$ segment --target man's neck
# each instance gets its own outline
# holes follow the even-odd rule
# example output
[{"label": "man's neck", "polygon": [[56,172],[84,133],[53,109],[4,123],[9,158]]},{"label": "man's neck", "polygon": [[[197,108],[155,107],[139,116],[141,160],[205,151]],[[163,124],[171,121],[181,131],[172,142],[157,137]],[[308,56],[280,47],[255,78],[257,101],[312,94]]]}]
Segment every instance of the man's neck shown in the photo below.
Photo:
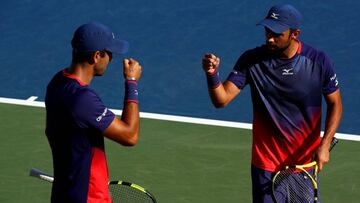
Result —
[{"label": "man's neck", "polygon": [[296,40],[292,40],[288,48],[285,50],[280,54],[280,58],[289,59],[295,56],[298,50],[299,46],[299,42]]},{"label": "man's neck", "polygon": [[68,74],[69,72],[72,76],[73,75],[79,79],[84,83],[88,85],[90,84],[94,76],[94,74],[93,70],[94,70],[91,66],[91,65],[84,63],[80,64],[72,64],[68,69],[67,67]]}]

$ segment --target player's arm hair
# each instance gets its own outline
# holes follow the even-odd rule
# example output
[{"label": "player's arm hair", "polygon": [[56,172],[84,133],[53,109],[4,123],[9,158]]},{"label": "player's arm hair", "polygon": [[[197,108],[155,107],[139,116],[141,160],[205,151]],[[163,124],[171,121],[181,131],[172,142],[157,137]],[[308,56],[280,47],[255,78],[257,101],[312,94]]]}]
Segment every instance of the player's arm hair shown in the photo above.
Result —
[{"label": "player's arm hair", "polygon": [[104,135],[109,138],[123,145],[128,146],[132,146],[136,144],[138,140],[140,116],[139,116],[138,81],[141,75],[141,67],[137,61],[131,58],[129,59],[124,59],[123,61],[124,71],[125,85],[124,106],[121,118],[116,117],[109,127],[104,131]]},{"label": "player's arm hair", "polygon": [[109,138],[125,146],[132,146],[136,144],[138,140],[139,135],[140,123],[139,107],[138,92],[138,84],[136,80],[126,80],[125,85],[124,106],[121,118],[116,117],[109,127],[104,131],[104,135]]},{"label": "player's arm hair", "polygon": [[221,108],[226,106],[240,93],[240,89],[233,83],[227,80],[216,88],[208,88],[210,97],[213,104],[216,108]]},{"label": "player's arm hair", "polygon": [[124,107],[121,118],[120,118],[116,116],[108,128],[103,132],[104,136],[122,145],[127,146],[133,146],[137,143],[138,139],[139,131],[139,108],[137,103],[132,102],[128,102],[124,104]]},{"label": "player's arm hair", "polygon": [[121,118],[116,117],[109,127],[105,130],[104,135],[109,138],[125,146],[132,146],[136,144],[138,140],[139,130],[139,126],[140,118],[139,116],[138,85],[136,80],[125,80],[125,87],[124,106]]},{"label": "player's arm hair", "polygon": [[327,111],[325,123],[324,135],[322,139],[322,144],[325,144],[330,146],[331,141],[334,136],[339,125],[341,120],[342,114],[342,102],[340,93],[340,89],[339,89],[334,92],[327,95],[325,95],[325,100],[327,104]]}]

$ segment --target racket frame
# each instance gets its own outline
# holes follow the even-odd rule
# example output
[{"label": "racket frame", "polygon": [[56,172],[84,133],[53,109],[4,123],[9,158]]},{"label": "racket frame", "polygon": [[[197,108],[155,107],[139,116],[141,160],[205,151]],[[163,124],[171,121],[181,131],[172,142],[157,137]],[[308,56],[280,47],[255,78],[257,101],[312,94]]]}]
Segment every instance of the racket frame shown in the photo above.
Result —
[{"label": "racket frame", "polygon": [[[111,185],[122,185],[130,187],[140,191],[146,194],[151,200],[152,198],[153,203],[157,203],[157,202],[154,196],[148,191],[144,188],[136,184],[124,181],[109,181],[108,183],[109,187]],[[42,180],[51,183],[53,183],[54,179],[53,176],[50,175],[40,170],[35,168],[31,168],[30,171],[29,176],[41,179]]]},{"label": "racket frame", "polygon": [[[286,170],[290,168],[298,170],[305,173],[307,177],[309,177],[314,187],[314,203],[318,202],[318,188],[317,179],[318,169],[318,165],[316,161],[314,161],[307,164],[290,166],[287,166],[283,169],[277,172],[272,179],[272,192],[273,200],[277,203],[276,197],[275,194],[275,184],[274,184],[276,179],[281,172],[281,171]],[[337,138],[333,137],[332,140],[329,150],[330,152],[333,148],[339,141]],[[305,169],[309,169],[311,168],[314,167],[314,175],[312,175]]]},{"label": "racket frame", "polygon": [[[313,186],[314,196],[314,203],[316,203],[318,200],[318,187],[317,180],[318,166],[316,161],[314,161],[307,164],[301,165],[287,166],[282,170],[278,171],[275,175],[272,180],[272,193],[274,201],[277,203],[275,192],[275,181],[279,174],[284,170],[292,169],[297,170],[299,171],[295,173],[299,173],[302,172],[310,179]],[[312,169],[310,168],[314,168],[314,175],[312,175],[305,169]]]},{"label": "racket frame", "polygon": [[110,186],[111,185],[122,185],[130,187],[140,191],[144,193],[149,197],[150,197],[151,200],[152,198],[153,203],[156,203],[157,202],[154,196],[147,190],[141,186],[134,183],[132,183],[125,181],[109,181],[108,185]]}]

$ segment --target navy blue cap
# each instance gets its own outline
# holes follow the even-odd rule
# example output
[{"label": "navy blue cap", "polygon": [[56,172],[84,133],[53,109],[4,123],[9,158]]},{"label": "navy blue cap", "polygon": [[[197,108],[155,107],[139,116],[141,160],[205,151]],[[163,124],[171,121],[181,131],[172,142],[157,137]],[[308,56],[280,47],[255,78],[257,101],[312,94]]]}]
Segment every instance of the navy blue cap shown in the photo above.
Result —
[{"label": "navy blue cap", "polygon": [[82,52],[101,51],[105,50],[113,53],[122,54],[127,52],[129,47],[129,43],[127,41],[116,39],[114,33],[106,26],[100,23],[96,22],[92,22],[90,23],[84,24],[77,28],[73,36],[71,43],[74,51],[77,52]]},{"label": "navy blue cap", "polygon": [[262,25],[266,27],[272,31],[276,33],[281,33],[289,29],[299,29],[301,24],[302,16],[298,10],[291,5],[287,4],[282,4],[284,5],[278,5],[271,7],[266,17],[260,22],[256,25]]}]

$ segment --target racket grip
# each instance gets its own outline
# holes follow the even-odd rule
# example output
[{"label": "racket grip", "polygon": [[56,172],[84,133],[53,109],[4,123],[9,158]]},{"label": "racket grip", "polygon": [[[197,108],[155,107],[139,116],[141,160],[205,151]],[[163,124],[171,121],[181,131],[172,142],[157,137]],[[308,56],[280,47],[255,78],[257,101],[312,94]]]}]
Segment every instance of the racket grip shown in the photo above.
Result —
[{"label": "racket grip", "polygon": [[330,147],[329,151],[331,151],[335,145],[339,142],[337,138],[333,137]]},{"label": "racket grip", "polygon": [[53,182],[54,180],[54,178],[50,175],[43,172],[35,168],[31,168],[30,173],[29,175],[33,177],[37,177],[38,178],[49,182]]}]

